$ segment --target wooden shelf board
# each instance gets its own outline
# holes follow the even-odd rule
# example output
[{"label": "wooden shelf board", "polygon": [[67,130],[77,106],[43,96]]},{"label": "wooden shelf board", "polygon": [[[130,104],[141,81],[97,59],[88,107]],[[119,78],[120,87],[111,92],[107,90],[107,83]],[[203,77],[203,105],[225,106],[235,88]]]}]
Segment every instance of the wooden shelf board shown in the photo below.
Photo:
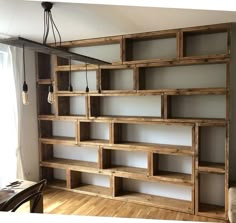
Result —
[{"label": "wooden shelf board", "polygon": [[37,84],[42,85],[49,85],[55,82],[51,79],[38,79],[37,82]]},{"label": "wooden shelf board", "polygon": [[224,174],[225,172],[225,165],[224,163],[220,163],[204,162],[200,161],[199,164],[198,168],[199,172],[213,173],[217,173]]},{"label": "wooden shelf board", "polygon": [[80,96],[86,96],[92,94],[96,94],[99,92],[96,90],[90,91],[88,94],[85,90],[83,91],[80,90],[76,91],[71,91],[73,92],[69,91],[59,90],[54,93],[59,97],[61,96],[65,97]]},{"label": "wooden shelf board", "polygon": [[188,213],[193,213],[193,211],[191,205],[191,201],[188,201],[170,198],[153,195],[146,194],[135,192],[126,191],[122,191],[116,198],[120,200],[129,201],[138,203],[146,205],[151,205],[156,207],[168,209]]},{"label": "wooden shelf board", "polygon": [[84,144],[91,145],[104,145],[109,144],[109,140],[99,139],[90,139],[86,140],[83,140],[77,143],[82,145]]},{"label": "wooden shelf board", "polygon": [[60,158],[54,158],[49,160],[43,161],[41,161],[40,164],[41,166],[45,166],[54,168],[58,168],[78,170],[87,170],[85,169],[92,170],[97,170],[98,166],[98,164],[94,162],[83,161],[75,160],[66,159]]},{"label": "wooden shelf board", "polygon": [[66,180],[52,179],[54,180],[47,180],[47,186],[52,187],[50,188],[54,188],[65,189],[66,187]]},{"label": "wooden shelf board", "polygon": [[[80,65],[79,64],[77,65],[71,65],[71,69],[72,73],[74,71],[86,71],[86,66],[84,64]],[[62,72],[66,72],[70,71],[70,66],[68,65],[62,65],[60,66],[56,66],[55,69],[56,72],[60,71]],[[93,71],[98,69],[98,65],[92,64],[88,64],[87,66],[87,70],[89,71]]]},{"label": "wooden shelf board", "polygon": [[151,176],[151,178],[167,182],[177,183],[187,185],[193,185],[193,182],[191,178],[191,174],[179,173],[175,172],[165,171],[160,170],[153,176]]},{"label": "wooden shelf board", "polygon": [[166,89],[148,90],[139,90],[138,89],[137,94],[142,93],[149,94],[160,93],[166,95],[208,95],[212,94],[215,95],[219,95],[226,94],[227,90],[226,88],[186,88],[184,89]]},{"label": "wooden shelf board", "polygon": [[38,120],[55,120],[56,116],[52,114],[53,115],[38,115]]},{"label": "wooden shelf board", "polygon": [[142,168],[127,166],[115,165],[111,165],[113,166],[106,169],[104,170],[108,170],[112,172],[113,173],[118,173],[122,174],[124,173],[132,175],[135,174],[135,175],[137,174],[143,176],[141,177],[146,177],[147,175],[147,170],[146,168]]},{"label": "wooden shelf board", "polygon": [[146,116],[117,116],[111,115],[109,116],[96,116],[98,117],[91,116],[89,117],[90,119],[105,120],[122,121],[123,120],[127,122],[128,121],[140,122],[141,121],[145,122],[150,121],[150,122],[155,121],[157,121],[164,120],[160,118],[162,117]]},{"label": "wooden shelf board", "polygon": [[59,144],[66,144],[75,145],[76,143],[76,139],[72,137],[68,137],[56,136],[52,136],[54,137],[46,138],[47,137],[40,138],[40,141],[45,143],[52,144],[58,143]]},{"label": "wooden shelf board", "polygon": [[114,144],[117,147],[121,147],[134,148],[139,147],[145,150],[149,151],[151,150],[157,153],[168,154],[184,155],[188,155],[190,156],[194,154],[194,153],[191,146],[180,146],[174,145],[160,144],[152,143],[134,142],[118,142]]},{"label": "wooden shelf board", "polygon": [[110,188],[105,187],[101,186],[93,185],[82,184],[75,188],[71,189],[71,191],[82,193],[90,195],[99,195],[99,196],[111,198],[112,195],[111,190]]},{"label": "wooden shelf board", "polygon": [[205,204],[201,203],[199,206],[199,210],[197,214],[200,215],[208,217],[217,218],[225,219],[226,217],[225,208],[222,206],[215,205],[209,204]]},{"label": "wooden shelf board", "polygon": [[226,53],[222,53],[222,54],[209,55],[195,56],[184,56],[183,58],[184,60],[193,59],[197,59],[195,60],[200,59],[210,59],[225,58],[229,58],[230,56],[230,55]]},{"label": "wooden shelf board", "polygon": [[61,119],[61,120],[65,119],[63,120],[71,120],[82,119],[86,119],[89,118],[85,115],[80,114],[82,115],[78,114],[79,115],[72,114],[70,114],[72,115],[60,115],[57,117]]}]

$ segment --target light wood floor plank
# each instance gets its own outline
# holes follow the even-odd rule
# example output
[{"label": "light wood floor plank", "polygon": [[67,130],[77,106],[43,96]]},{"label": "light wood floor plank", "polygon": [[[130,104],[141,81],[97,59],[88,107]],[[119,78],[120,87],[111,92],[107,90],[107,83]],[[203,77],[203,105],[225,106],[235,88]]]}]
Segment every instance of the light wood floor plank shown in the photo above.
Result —
[{"label": "light wood floor plank", "polygon": [[[167,210],[148,206],[144,205],[121,201],[117,201],[109,199],[93,196],[86,195],[62,190],[52,189],[47,189],[44,194],[44,212],[50,214],[67,214],[93,216],[99,216],[122,217],[154,219],[191,221],[218,222],[223,222],[220,220],[198,216]],[[28,211],[29,204],[22,206],[19,211],[23,212]]]}]

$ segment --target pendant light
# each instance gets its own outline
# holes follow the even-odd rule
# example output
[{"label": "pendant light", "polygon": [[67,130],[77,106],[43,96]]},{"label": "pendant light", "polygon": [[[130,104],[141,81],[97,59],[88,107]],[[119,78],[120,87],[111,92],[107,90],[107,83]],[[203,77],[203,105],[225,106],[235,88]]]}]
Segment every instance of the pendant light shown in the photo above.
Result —
[{"label": "pendant light", "polygon": [[69,63],[69,80],[68,91],[72,92],[73,90],[73,88],[71,84],[71,58],[70,56]]},{"label": "pendant light", "polygon": [[89,92],[88,82],[87,71],[87,62],[86,64],[86,90],[85,90],[88,94]]},{"label": "pendant light", "polygon": [[48,103],[53,104],[55,100],[53,86],[52,82],[51,85],[49,87],[48,98],[47,99]]},{"label": "pendant light", "polygon": [[26,78],[25,65],[25,49],[23,44],[23,75],[24,79],[23,86],[22,97],[22,101],[24,105],[28,105],[29,104],[28,91],[28,86],[26,82]]}]

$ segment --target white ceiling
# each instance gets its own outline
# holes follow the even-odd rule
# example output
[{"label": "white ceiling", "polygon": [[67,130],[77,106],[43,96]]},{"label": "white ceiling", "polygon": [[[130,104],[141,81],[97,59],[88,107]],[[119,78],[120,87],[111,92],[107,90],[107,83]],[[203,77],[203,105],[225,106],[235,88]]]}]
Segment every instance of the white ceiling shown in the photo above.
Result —
[{"label": "white ceiling", "polygon": [[[221,23],[228,22],[236,22],[236,12],[209,11],[205,10],[170,9],[160,8],[125,6],[116,6],[70,3],[55,3],[52,12],[54,20],[60,31],[63,41],[88,38],[107,36],[131,33],[186,27],[200,25]],[[42,42],[43,28],[43,9],[40,2],[33,2],[21,0],[0,0],[0,33],[12,36],[19,36]],[[51,32],[48,39],[49,43],[53,41]]]}]

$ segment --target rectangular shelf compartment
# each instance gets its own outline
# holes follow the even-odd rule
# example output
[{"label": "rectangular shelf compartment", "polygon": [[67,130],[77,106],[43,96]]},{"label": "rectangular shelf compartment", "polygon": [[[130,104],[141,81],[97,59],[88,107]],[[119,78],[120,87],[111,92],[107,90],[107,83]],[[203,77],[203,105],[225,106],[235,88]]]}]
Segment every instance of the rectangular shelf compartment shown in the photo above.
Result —
[{"label": "rectangular shelf compartment", "polygon": [[73,96],[68,95],[66,96],[62,96],[58,95],[58,115],[60,116],[77,117],[86,118],[87,116],[87,97],[85,96],[77,96],[73,95]]},{"label": "rectangular shelf compartment", "polygon": [[226,149],[227,135],[226,131],[226,127],[222,126],[200,126],[199,129],[199,138],[198,136],[199,144],[199,161],[198,168],[200,172],[219,173],[225,173],[225,165]]},{"label": "rectangular shelf compartment", "polygon": [[163,32],[159,32],[147,33],[143,35],[129,35],[124,38],[124,44],[125,54],[124,61],[134,61],[153,60],[168,59],[172,59],[177,57],[177,45],[176,47],[177,42],[176,38],[177,34],[175,31],[165,31]]},{"label": "rectangular shelf compartment", "polygon": [[55,114],[55,103],[53,104],[48,103],[48,99],[47,101],[48,96],[50,83],[48,84],[38,84],[37,86],[37,90],[38,108],[38,115],[41,116],[47,116],[49,115],[54,116]]},{"label": "rectangular shelf compartment", "polygon": [[[71,67],[71,76],[70,76],[69,75],[69,71],[58,71],[56,72],[57,80],[57,92],[62,94],[69,93],[86,93],[86,74],[85,67],[84,65],[83,69],[76,71],[75,68]],[[90,93],[97,93],[98,91],[98,73],[96,69],[94,67],[94,70],[87,70],[87,74],[89,90]],[[71,84],[73,91],[71,92],[69,90],[69,83]],[[69,76],[70,78],[70,80],[69,81]],[[92,68],[87,68],[90,69]]]},{"label": "rectangular shelf compartment", "polygon": [[[110,176],[100,174],[96,174],[83,172],[84,173],[77,171],[71,170],[70,173],[69,180],[69,188],[73,191],[82,193],[90,195],[98,195],[104,197],[111,197],[110,180]],[[105,179],[107,185],[101,185],[101,181],[103,180]]]},{"label": "rectangular shelf compartment", "polygon": [[37,80],[43,80],[47,79],[45,80],[51,79],[52,75],[51,77],[51,56],[48,54],[41,53],[37,53],[36,56],[37,72]]},{"label": "rectangular shelf compartment", "polygon": [[[139,95],[126,96],[128,95],[111,96],[113,95],[106,96],[103,94],[105,96],[90,96],[89,98],[90,112],[89,116],[99,118],[131,118],[154,119],[161,118],[161,95],[149,95],[143,96]],[[132,109],[129,107],[132,106]]]},{"label": "rectangular shelf compartment", "polygon": [[[47,144],[41,143],[41,145],[40,160],[42,165],[45,166],[57,168],[71,169],[88,170],[97,170],[98,166],[98,157],[93,158],[89,157],[85,158],[85,152],[91,156],[95,155],[92,153],[97,152],[99,151],[92,151],[91,152],[92,148],[86,148],[86,150],[78,147],[73,146],[59,145]],[[64,154],[66,152],[67,149],[67,151],[66,158]]]},{"label": "rectangular shelf compartment", "polygon": [[223,56],[228,54],[229,50],[229,40],[228,36],[229,36],[228,26],[223,26],[219,25],[219,26],[208,28],[193,29],[187,30],[183,30],[183,57],[189,58],[200,57],[210,57]]},{"label": "rectangular shelf compartment", "polygon": [[41,178],[47,180],[47,185],[50,187],[60,189],[66,189],[67,184],[66,181],[66,170],[62,169],[57,169],[49,167],[45,167],[41,166]]},{"label": "rectangular shelf compartment", "polygon": [[194,160],[193,157],[183,156],[171,155],[170,153],[169,155],[165,154],[153,153],[151,157],[151,175],[152,175],[154,179],[156,179],[164,181],[176,183],[189,185],[193,185],[193,175],[192,175],[194,170],[192,168]]},{"label": "rectangular shelf compartment", "polygon": [[[197,206],[198,213],[197,214],[208,217],[218,218],[225,219],[226,215],[225,208],[225,175],[223,174],[207,173],[199,173],[198,184],[198,192],[199,200],[198,207]],[[209,190],[205,189],[207,188],[212,188]],[[221,196],[215,196],[216,194]]]},{"label": "rectangular shelf compartment", "polygon": [[[121,174],[123,173],[139,175],[145,177],[146,177],[148,173],[147,164],[147,153],[139,151],[122,151],[118,149],[110,149],[104,148],[102,149],[101,160],[101,165],[102,169],[107,169],[111,171],[113,173],[117,173]],[[142,164],[139,163],[141,162]]]},{"label": "rectangular shelf compartment", "polygon": [[[139,147],[145,150],[147,149],[155,151],[164,151],[167,153],[183,154],[187,154],[191,155],[193,153],[192,146],[192,126],[171,125],[169,126],[164,124],[150,123],[140,124],[136,123],[114,123],[114,143],[117,147],[124,146],[128,148],[134,148]],[[182,145],[177,145],[179,141],[176,137],[176,132],[178,132],[179,136],[181,135],[185,136],[186,140],[181,142]],[[162,137],[162,135],[167,132],[169,132],[169,136]]]},{"label": "rectangular shelf compartment", "polygon": [[110,143],[110,134],[111,132],[110,125],[109,123],[101,122],[96,122],[90,121],[92,122],[86,121],[80,121],[78,125],[79,125],[79,133],[78,140],[79,144],[94,145],[105,145]]},{"label": "rectangular shelf compartment", "polygon": [[174,65],[159,67],[152,66],[150,67],[139,67],[138,71],[137,84],[137,88],[138,92],[156,92],[161,91],[169,95],[170,94],[219,94],[222,92],[226,92],[226,75],[227,67],[226,63],[218,63],[204,64],[198,63],[200,64],[192,64]]},{"label": "rectangular shelf compartment", "polygon": [[135,189],[130,190],[130,188],[126,188],[126,183],[131,180],[133,185],[136,182],[144,182],[142,181],[137,180],[133,180],[126,178],[118,177],[114,177],[114,181],[113,183],[114,187],[113,194],[116,198],[124,201],[128,201],[135,202],[140,204],[149,205],[161,208],[166,208],[172,210],[184,212],[189,213],[193,213],[192,202],[187,200],[178,199],[166,197],[155,195],[144,193],[139,191],[135,191]]},{"label": "rectangular shelf compartment", "polygon": [[102,68],[101,67],[100,74],[100,88],[102,93],[116,92],[121,93],[132,92],[136,92],[135,77],[135,73],[134,69],[128,68],[120,68],[112,67],[108,69]]},{"label": "rectangular shelf compartment", "polygon": [[167,118],[190,119],[200,119],[198,120],[207,119],[226,119],[226,115],[227,111],[226,107],[227,99],[226,95],[178,95],[174,96],[167,96],[166,107]]},{"label": "rectangular shelf compartment", "polygon": [[[42,142],[52,144],[57,143],[75,144],[76,144],[77,139],[76,132],[76,122],[74,121],[65,121],[47,120],[41,120],[39,121],[40,129],[40,139]],[[69,132],[68,130],[69,128]]]}]

